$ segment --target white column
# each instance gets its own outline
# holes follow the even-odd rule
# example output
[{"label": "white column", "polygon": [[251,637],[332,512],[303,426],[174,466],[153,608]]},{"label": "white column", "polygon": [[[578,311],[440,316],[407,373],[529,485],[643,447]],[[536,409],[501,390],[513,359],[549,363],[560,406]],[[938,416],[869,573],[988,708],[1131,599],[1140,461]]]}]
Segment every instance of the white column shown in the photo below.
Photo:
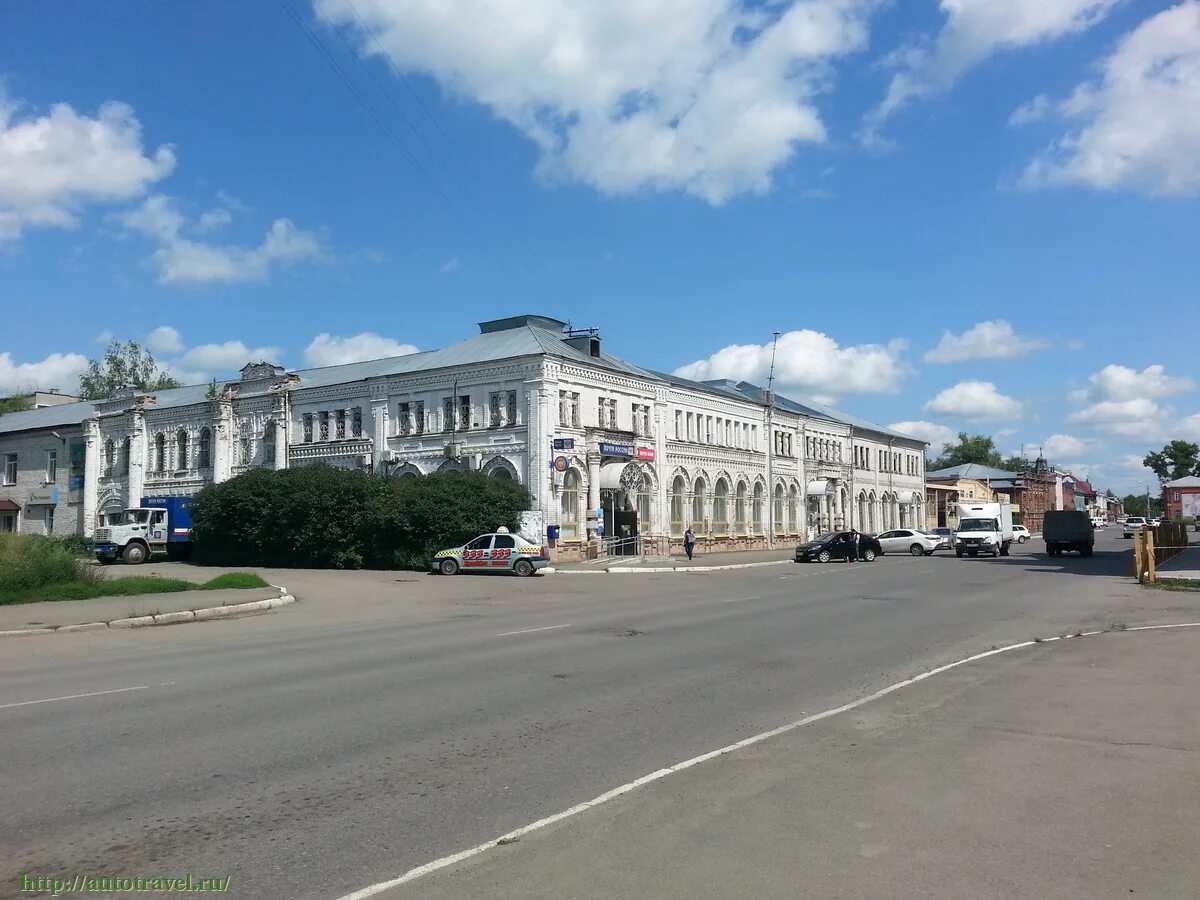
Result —
[{"label": "white column", "polygon": [[834,515],[836,521],[832,523],[834,528],[845,528],[846,526],[842,496],[843,496],[840,484],[835,487],[834,502]]},{"label": "white column", "polygon": [[214,404],[216,413],[214,422],[212,451],[213,457],[213,483],[219,483],[230,478],[233,462],[233,426],[232,403],[227,399],[219,399]]},{"label": "white column", "polygon": [[100,443],[98,420],[90,417],[83,424],[85,447],[85,463],[82,505],[83,525],[83,537],[92,536],[96,521],[99,468],[101,463],[99,441]]},{"label": "white column", "polygon": [[138,506],[143,496],[148,453],[147,438],[144,411],[136,407],[131,414],[133,425],[130,437],[130,449],[128,463],[128,494],[125,505],[132,507]]},{"label": "white column", "polygon": [[379,397],[371,401],[372,432],[373,440],[372,467],[373,471],[381,473],[384,471],[384,464],[388,457],[388,397]]}]

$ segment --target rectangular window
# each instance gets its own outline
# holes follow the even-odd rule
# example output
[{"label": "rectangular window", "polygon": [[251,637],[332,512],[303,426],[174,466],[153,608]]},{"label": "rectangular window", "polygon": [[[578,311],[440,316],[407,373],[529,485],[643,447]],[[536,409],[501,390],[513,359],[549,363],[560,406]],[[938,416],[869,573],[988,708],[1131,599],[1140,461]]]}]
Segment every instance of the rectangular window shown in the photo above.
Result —
[{"label": "rectangular window", "polygon": [[48,450],[46,458],[46,481],[53,484],[57,478],[57,451],[53,450]]},{"label": "rectangular window", "polygon": [[398,409],[398,432],[401,436],[410,434],[412,429],[410,403],[400,403]]},{"label": "rectangular window", "polygon": [[443,397],[442,420],[442,432],[450,432],[454,430],[455,406],[453,397]]},{"label": "rectangular window", "polygon": [[56,511],[54,506],[47,506],[45,513],[45,527],[47,536],[54,534],[55,514]]},{"label": "rectangular window", "polygon": [[253,461],[253,443],[251,438],[243,438],[241,441],[241,464],[245,466],[251,465]]},{"label": "rectangular window", "polygon": [[311,443],[313,440],[313,415],[310,413],[303,415],[303,443]]},{"label": "rectangular window", "polygon": [[335,412],[335,435],[337,439],[344,439],[346,436],[346,410],[340,409]]},{"label": "rectangular window", "polygon": [[18,457],[16,453],[6,453],[4,459],[4,471],[3,469],[4,484],[8,485],[12,485],[16,483],[17,475],[17,461]]},{"label": "rectangular window", "polygon": [[683,415],[681,410],[675,410],[675,440],[683,440],[682,428],[683,426]]},{"label": "rectangular window", "polygon": [[714,421],[712,416],[707,416],[705,420],[705,443],[712,444],[714,439],[713,434]]},{"label": "rectangular window", "polygon": [[319,426],[319,440],[326,441],[329,439],[329,415],[328,411],[323,411],[318,414]]},{"label": "rectangular window", "polygon": [[362,436],[362,431],[363,419],[361,407],[357,407],[352,410],[352,436],[357,438]]},{"label": "rectangular window", "polygon": [[559,391],[559,422],[560,426],[565,426],[569,424],[568,392],[564,391]]},{"label": "rectangular window", "polygon": [[498,427],[502,425],[501,410],[501,394],[498,392],[492,392],[489,396],[489,427]]},{"label": "rectangular window", "polygon": [[459,426],[461,430],[469,430],[472,424],[471,420],[472,416],[471,401],[470,397],[466,395],[459,396]]},{"label": "rectangular window", "polygon": [[751,425],[751,438],[750,449],[757,451],[760,448],[758,434],[758,429],[757,425]]},{"label": "rectangular window", "polygon": [[560,403],[560,426],[567,427],[579,427],[579,394],[574,392],[560,391],[559,399]]},{"label": "rectangular window", "polygon": [[510,426],[516,426],[518,422],[517,395],[517,391],[509,391],[507,395],[507,413],[506,424]]},{"label": "rectangular window", "polygon": [[414,420],[414,433],[418,435],[424,434],[426,427],[425,406],[424,401],[419,401],[415,403]]}]

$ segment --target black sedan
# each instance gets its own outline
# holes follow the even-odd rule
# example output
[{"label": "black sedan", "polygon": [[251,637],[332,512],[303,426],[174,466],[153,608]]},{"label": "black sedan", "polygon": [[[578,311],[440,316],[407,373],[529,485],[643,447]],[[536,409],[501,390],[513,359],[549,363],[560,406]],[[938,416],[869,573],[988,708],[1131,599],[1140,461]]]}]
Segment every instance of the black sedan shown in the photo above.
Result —
[{"label": "black sedan", "polygon": [[[842,560],[853,557],[854,549],[852,533],[843,531],[823,534],[813,540],[797,546],[795,553],[795,562],[828,562],[835,559]],[[871,563],[878,556],[884,554],[877,539],[861,533],[859,539],[858,558]]]}]

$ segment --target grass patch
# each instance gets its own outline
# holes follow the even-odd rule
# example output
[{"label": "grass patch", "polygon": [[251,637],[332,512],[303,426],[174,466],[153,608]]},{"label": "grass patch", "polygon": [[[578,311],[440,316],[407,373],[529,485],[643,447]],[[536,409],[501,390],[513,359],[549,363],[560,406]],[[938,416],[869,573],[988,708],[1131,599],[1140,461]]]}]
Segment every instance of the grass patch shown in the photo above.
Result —
[{"label": "grass patch", "polygon": [[1157,582],[1151,583],[1147,583],[1143,586],[1148,588],[1179,592],[1200,592],[1200,581],[1189,579],[1166,579],[1160,578]]},{"label": "grass patch", "polygon": [[133,596],[203,590],[269,588],[269,584],[253,573],[234,572],[216,577],[202,584],[177,579],[147,576],[132,576],[113,579],[102,578],[94,581],[76,580],[0,591],[0,605],[6,605],[46,601],[79,600],[115,596]]}]

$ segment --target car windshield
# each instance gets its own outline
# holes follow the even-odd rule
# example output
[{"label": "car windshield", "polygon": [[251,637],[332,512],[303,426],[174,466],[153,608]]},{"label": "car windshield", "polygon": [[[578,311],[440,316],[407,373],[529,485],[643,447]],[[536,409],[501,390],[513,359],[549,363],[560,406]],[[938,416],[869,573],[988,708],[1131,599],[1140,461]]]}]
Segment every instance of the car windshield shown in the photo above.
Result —
[{"label": "car windshield", "polygon": [[978,531],[985,531],[989,532],[998,530],[996,519],[986,518],[972,518],[962,520],[959,525],[959,531],[965,532]]},{"label": "car windshield", "polygon": [[824,543],[833,539],[837,538],[840,533],[832,532],[834,533],[826,533],[818,535],[814,540],[815,543]]},{"label": "car windshield", "polygon": [[147,510],[135,509],[125,511],[122,524],[138,524],[146,522],[149,514]]}]

